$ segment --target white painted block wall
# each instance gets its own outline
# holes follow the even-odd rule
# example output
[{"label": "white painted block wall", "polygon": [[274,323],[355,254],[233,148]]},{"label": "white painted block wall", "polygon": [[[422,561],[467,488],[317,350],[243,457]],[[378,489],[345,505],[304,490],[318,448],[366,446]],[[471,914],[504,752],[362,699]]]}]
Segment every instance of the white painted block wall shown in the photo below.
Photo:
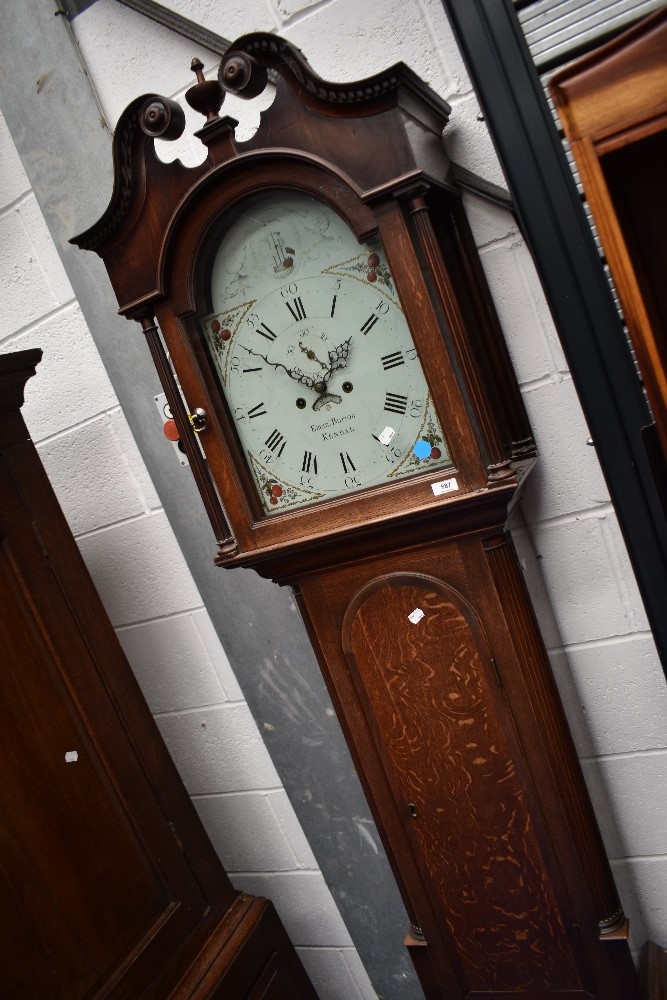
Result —
[{"label": "white painted block wall", "polygon": [[[36,345],[48,348],[40,383],[30,387],[27,417],[83,551],[158,721],[220,854],[240,885],[273,896],[324,997],[347,998],[370,995],[345,930],[333,915],[319,876],[260,742],[144,471],[25,183],[6,135],[0,133],[0,342],[3,350]],[[543,459],[526,493],[525,522],[515,533],[563,699],[632,929],[635,949],[648,937],[667,947],[667,795],[667,691],[615,518],[567,367],[526,248],[508,215],[469,196],[469,213]],[[452,118],[445,135],[450,156],[488,179],[502,183],[502,174],[439,0],[253,0],[213,4],[204,0],[169,0],[168,6],[230,39],[251,30],[277,30],[302,49],[317,72],[326,78],[347,80],[364,77],[402,58],[452,104]],[[179,97],[191,83],[192,44],[111,0],[99,0],[73,23],[84,59],[111,125],[134,96],[149,90]],[[226,833],[228,823],[261,822],[263,832],[241,858]],[[247,106],[228,100],[224,108],[251,128]],[[304,921],[295,900],[308,887],[312,904]],[[195,143],[177,152],[186,162],[202,156]],[[238,764],[230,787],[227,755],[236,748]],[[199,50],[210,73],[218,58]],[[146,576],[154,582],[155,596],[146,596]]]}]

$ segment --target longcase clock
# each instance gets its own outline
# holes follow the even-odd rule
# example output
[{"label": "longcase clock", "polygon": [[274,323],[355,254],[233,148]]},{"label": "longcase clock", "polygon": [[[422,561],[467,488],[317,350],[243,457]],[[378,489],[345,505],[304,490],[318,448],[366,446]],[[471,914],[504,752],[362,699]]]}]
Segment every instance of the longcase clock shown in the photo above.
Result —
[{"label": "longcase clock", "polygon": [[[114,141],[116,180],[110,205],[98,223],[73,241],[103,257],[124,315],[142,324],[218,541],[216,562],[227,569],[242,565],[293,588],[410,917],[405,940],[428,998],[630,999],[638,996],[624,918],[506,525],[536,454],[530,430],[462,204],[461,183],[478,184],[448,160],[440,137],[450,108],[403,64],[352,85],[320,80],[297,49],[274,35],[252,34],[239,39],[221,60],[219,83],[204,80],[200,63],[187,100],[207,118],[198,134],[209,154],[198,168],[158,160],[152,139],[180,135],[184,116],[177,106],[156,94],[139,97],[121,115]],[[265,88],[270,73],[276,96],[250,141],[236,142],[234,119],[219,115],[225,90],[252,98]]]}]

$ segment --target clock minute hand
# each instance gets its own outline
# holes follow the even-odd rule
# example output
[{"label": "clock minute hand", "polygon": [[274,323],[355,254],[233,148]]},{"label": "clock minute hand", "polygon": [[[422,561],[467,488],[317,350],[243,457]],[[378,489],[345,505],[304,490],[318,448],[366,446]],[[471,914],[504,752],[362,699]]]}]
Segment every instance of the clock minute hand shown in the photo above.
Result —
[{"label": "clock minute hand", "polygon": [[253,356],[258,357],[268,365],[275,368],[282,368],[290,378],[309,388],[315,388],[316,382],[314,378],[303,373],[297,370],[291,369],[282,363],[278,362],[271,362],[266,355],[254,351],[243,345],[239,345],[248,353]]}]

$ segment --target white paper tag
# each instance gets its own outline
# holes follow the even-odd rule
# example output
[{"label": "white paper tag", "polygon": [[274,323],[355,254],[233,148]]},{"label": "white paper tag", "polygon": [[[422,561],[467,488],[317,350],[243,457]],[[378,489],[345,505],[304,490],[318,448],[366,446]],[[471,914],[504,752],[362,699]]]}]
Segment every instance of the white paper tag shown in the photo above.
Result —
[{"label": "white paper tag", "polygon": [[435,496],[439,496],[451,492],[458,490],[458,484],[456,478],[450,478],[430,485]]},{"label": "white paper tag", "polygon": [[65,754],[65,760],[67,763],[76,762],[78,759],[78,752],[74,750],[75,751],[67,751]]},{"label": "white paper tag", "polygon": [[417,624],[425,615],[424,611],[420,608],[416,608],[408,615],[408,619],[414,624]]},{"label": "white paper tag", "polygon": [[388,426],[387,425],[377,438],[383,445],[389,445],[396,433],[394,429]]}]

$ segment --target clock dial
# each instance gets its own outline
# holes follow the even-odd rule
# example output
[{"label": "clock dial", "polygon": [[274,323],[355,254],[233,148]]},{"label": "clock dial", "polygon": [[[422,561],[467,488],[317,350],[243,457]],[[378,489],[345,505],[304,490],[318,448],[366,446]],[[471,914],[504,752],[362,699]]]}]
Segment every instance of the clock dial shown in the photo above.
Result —
[{"label": "clock dial", "polygon": [[290,193],[273,193],[247,201],[223,236],[214,255],[211,277],[211,312],[200,320],[204,338],[266,515],[276,513],[452,464],[417,353],[400,305],[381,245],[361,245],[336,213],[311,197]]}]

